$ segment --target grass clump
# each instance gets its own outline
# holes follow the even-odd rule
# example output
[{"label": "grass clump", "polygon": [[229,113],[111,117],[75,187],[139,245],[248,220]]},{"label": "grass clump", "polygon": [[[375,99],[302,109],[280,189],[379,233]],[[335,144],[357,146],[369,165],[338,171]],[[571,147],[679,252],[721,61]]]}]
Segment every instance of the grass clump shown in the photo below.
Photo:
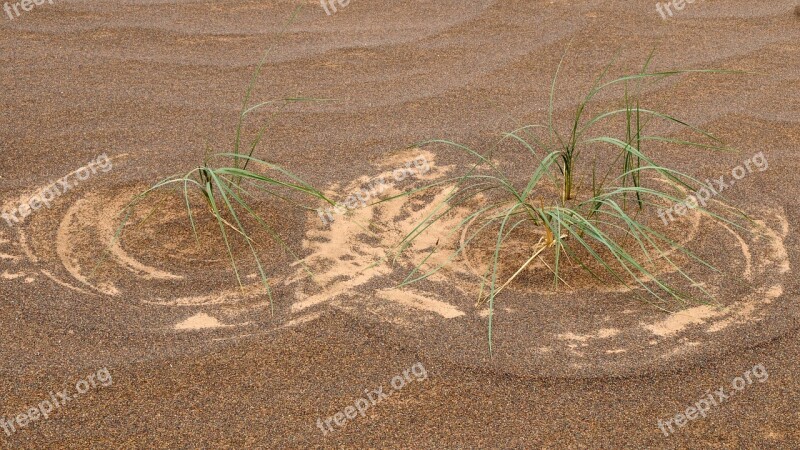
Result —
[{"label": "grass clump", "polygon": [[[217,224],[239,286],[243,287],[240,271],[232,247],[234,237],[245,241],[255,262],[261,280],[270,298],[270,304],[273,311],[271,291],[263,265],[250,232],[245,226],[246,219],[266,231],[272,239],[303,264],[272,226],[268,224],[252,205],[253,191],[256,190],[289,202],[296,206],[300,205],[290,197],[292,193],[323,200],[333,204],[324,194],[284,167],[253,156],[267,129],[270,121],[261,126],[250,142],[244,142],[244,126],[249,115],[265,106],[274,105],[284,107],[292,103],[319,100],[310,98],[294,97],[251,104],[251,96],[257,80],[272,48],[271,46],[264,54],[253,74],[245,94],[239,114],[232,151],[216,153],[208,147],[201,164],[188,172],[167,177],[136,196],[124,209],[120,215],[121,223],[114,237],[118,239],[136,208],[154,192],[171,188],[182,197],[189,223],[196,242],[200,246],[191,198],[193,194],[201,196],[207,209]],[[281,35],[299,12],[299,6],[281,31]],[[280,109],[270,116],[271,121]]]},{"label": "grass clump", "polygon": [[[606,66],[578,105],[566,128],[559,128],[554,121],[553,107],[557,81],[564,59],[560,63],[551,84],[547,123],[525,126],[504,134],[500,142],[485,154],[453,141],[431,140],[417,145],[443,144],[476,158],[476,162],[466,174],[454,180],[452,190],[402,241],[396,250],[397,256],[437,222],[458,213],[458,225],[450,231],[452,238],[461,233],[460,242],[445,263],[424,265],[436,248],[409,273],[401,285],[427,279],[477,242],[489,242],[490,250],[485,272],[478,274],[481,282],[477,305],[487,304],[489,309],[489,348],[491,352],[494,301],[533,262],[538,260],[552,272],[554,287],[566,282],[565,268],[574,268],[606,283],[615,282],[636,289],[637,294],[665,310],[676,301],[685,303],[693,296],[659,276],[665,267],[706,299],[712,298],[684,269],[680,260],[691,261],[712,270],[716,269],[670,237],[662,230],[649,226],[641,213],[647,208],[679,202],[700,185],[699,181],[657,160],[648,149],[655,145],[674,145],[714,152],[733,150],[713,135],[670,115],[640,106],[641,83],[691,73],[733,73],[725,70],[689,70],[649,71],[652,52],[639,72],[606,80],[613,61]],[[527,167],[522,176],[511,177],[509,170],[492,157],[496,147],[505,142],[523,153],[514,156],[513,165]],[[620,106],[588,114],[593,99],[599,94],[617,87],[622,100]],[[649,133],[649,129],[657,122],[681,129],[692,137],[680,139]],[[746,217],[737,210],[726,206],[724,214],[697,207],[704,215],[735,225],[735,218]],[[515,260],[509,256],[509,241],[518,236],[513,250],[518,252],[521,240],[525,257]]]}]

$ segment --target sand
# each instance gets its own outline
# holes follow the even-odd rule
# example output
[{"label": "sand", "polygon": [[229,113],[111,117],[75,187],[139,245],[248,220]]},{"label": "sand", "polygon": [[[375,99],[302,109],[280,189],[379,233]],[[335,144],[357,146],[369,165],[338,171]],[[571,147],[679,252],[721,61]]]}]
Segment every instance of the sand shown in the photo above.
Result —
[{"label": "sand", "polygon": [[[669,315],[619,286],[602,286],[577,273],[555,292],[546,281],[547,267],[539,260],[503,293],[494,310],[492,355],[487,346],[488,309],[476,296],[487,252],[474,249],[425,281],[398,288],[413,266],[436,248],[428,264],[443,264],[461,236],[450,234],[464,211],[456,210],[395,261],[392,253],[407,231],[433,210],[446,191],[357,208],[324,225],[315,212],[289,208],[275,199],[259,198],[256,205],[303,260],[302,265],[262,234],[258,242],[272,290],[273,303],[263,291],[254,264],[242,264],[240,289],[211,220],[197,219],[203,248],[196,247],[178,196],[160,193],[134,220],[148,220],[108,247],[118,225],[117,212],[133,195],[162,178],[196,168],[207,147],[229,152],[244,90],[262,51],[274,42],[294,3],[288,1],[84,2],[61,0],[0,21],[0,119],[0,207],[12,208],[106,153],[114,168],[93,174],[13,227],[0,220],[0,418],[10,419],[105,366],[113,377],[113,385],[92,390],[9,435],[0,430],[0,448],[793,448],[800,446],[800,368],[797,223],[800,179],[800,21],[795,0],[696,2],[662,20],[653,2],[503,1],[377,2],[354,0],[331,15],[311,0],[270,55],[252,97],[257,101],[296,95],[334,100],[290,105],[279,116],[255,156],[286,166],[339,201],[384,176],[388,185],[371,203],[433,181],[462,174],[470,160],[443,146],[414,146],[425,139],[451,139],[481,150],[490,148],[502,132],[546,119],[550,82],[564,51],[568,49],[554,104],[556,121],[568,120],[579,98],[618,50],[617,72],[638,69],[653,46],[657,49],[653,68],[716,68],[749,71],[743,75],[683,76],[644,89],[647,104],[716,133],[739,151],[710,157],[696,150],[663,148],[657,156],[701,177],[719,177],[760,151],[770,163],[767,170],[750,174],[725,192],[725,199],[759,219],[741,230],[692,214],[680,220],[678,238],[722,270],[699,277],[717,304],[688,305]],[[667,437],[657,426],[760,363],[770,372],[767,381],[754,383]],[[420,362],[429,373],[327,435],[316,425],[380,386],[391,391],[390,380]],[[423,156],[430,169],[397,181],[394,171]],[[497,160],[516,175],[527,169],[505,148]],[[618,107],[617,97],[598,96],[600,107]],[[269,113],[254,114],[249,134]],[[246,262],[246,245],[233,249]]]}]

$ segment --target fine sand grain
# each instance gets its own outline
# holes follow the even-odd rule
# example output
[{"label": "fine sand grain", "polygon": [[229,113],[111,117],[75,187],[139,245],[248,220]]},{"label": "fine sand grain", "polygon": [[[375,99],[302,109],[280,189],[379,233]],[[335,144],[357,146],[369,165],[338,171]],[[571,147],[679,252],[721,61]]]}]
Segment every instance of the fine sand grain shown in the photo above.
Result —
[{"label": "fine sand grain", "polygon": [[[5,212],[105,152],[114,169],[79,183],[13,227],[0,220],[0,418],[9,419],[104,366],[112,373],[114,385],[82,394],[50,415],[8,434],[0,430],[0,448],[796,448],[800,447],[800,297],[798,290],[800,202],[800,7],[795,0],[696,2],[662,20],[652,1],[352,1],[331,15],[310,0],[281,39],[278,34],[297,1],[81,1],[60,0],[0,21],[0,120],[0,204]],[[739,152],[707,155],[702,150],[653,146],[658,161],[703,178],[719,177],[759,151],[770,161],[768,170],[752,173],[725,192],[725,199],[756,219],[738,228],[693,212],[662,228],[720,270],[696,272],[699,286],[714,295],[715,303],[676,305],[672,312],[661,311],[618,284],[604,285],[578,270],[564,271],[565,283],[555,290],[546,260],[536,260],[497,298],[493,318],[493,352],[488,349],[489,310],[479,297],[481,276],[491,260],[492,243],[480,242],[450,261],[463,235],[454,231],[470,205],[456,207],[401,254],[395,253],[407,233],[435,210],[455,184],[446,182],[424,194],[381,201],[421,186],[463,174],[473,160],[445,146],[415,144],[440,137],[488,151],[503,131],[546,120],[551,77],[568,47],[554,102],[555,121],[564,125],[599,71],[618,53],[617,71],[636,71],[655,47],[654,69],[707,68],[742,70],[748,74],[686,75],[644,87],[645,102],[722,137]],[[245,244],[235,243],[232,252],[241,263],[242,286],[238,286],[213,218],[198,214],[196,246],[179,196],[160,191],[135,213],[117,242],[118,212],[133,196],[162,178],[196,168],[208,148],[230,151],[243,93],[263,50],[276,42],[253,94],[253,102],[299,95],[332,100],[291,104],[281,112],[255,156],[287,167],[338,201],[383,177],[387,188],[369,202],[323,223],[316,211],[290,207],[275,197],[255,196],[253,205],[303,260],[300,264],[265,232],[253,233],[273,292],[270,303]],[[769,379],[743,390],[708,414],[665,436],[658,425],[759,363],[769,371]],[[316,424],[347,407],[420,361],[429,373],[425,382],[413,382],[326,435]],[[515,177],[529,170],[507,146],[498,148],[493,160]],[[448,263],[427,280],[398,288],[416,264],[428,269]],[[423,156],[430,170],[398,180],[394,171]],[[252,134],[274,111],[255,113],[245,131]],[[511,243],[513,257],[523,258],[532,235]],[[619,108],[619,97],[599,95],[597,107]],[[667,265],[656,272],[666,278],[677,276]],[[663,226],[651,211],[650,226]]]}]

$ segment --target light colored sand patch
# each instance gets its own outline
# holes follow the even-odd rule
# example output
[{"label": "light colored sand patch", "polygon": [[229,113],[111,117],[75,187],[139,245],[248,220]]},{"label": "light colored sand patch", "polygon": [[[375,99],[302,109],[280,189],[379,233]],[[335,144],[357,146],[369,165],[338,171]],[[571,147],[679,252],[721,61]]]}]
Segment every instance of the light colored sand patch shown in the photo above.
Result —
[{"label": "light colored sand patch", "polygon": [[785,218],[779,215],[775,215],[781,222],[781,234],[766,226],[765,221],[755,221],[761,226],[761,230],[768,236],[771,250],[769,257],[770,260],[778,266],[778,271],[782,274],[790,272],[790,264],[788,254],[783,241],[788,234],[788,223]]},{"label": "light colored sand patch", "polygon": [[760,307],[770,304],[773,300],[779,298],[783,293],[783,289],[782,285],[776,284],[767,288],[763,288],[748,296],[740,303],[726,308],[725,312],[730,314],[723,319],[711,324],[706,330],[709,332],[718,332],[727,328],[733,325],[738,325],[760,320],[764,316],[760,312]]},{"label": "light colored sand patch", "polygon": [[[152,301],[148,300],[142,301],[145,303],[166,306],[185,306],[189,307],[206,305],[235,304],[244,301],[262,297],[269,298],[262,283],[255,283],[241,288],[233,288],[220,292],[207,295],[183,297],[169,300],[158,298]],[[263,303],[269,304],[268,300]]]},{"label": "light colored sand patch", "polygon": [[[313,313],[308,315],[299,317],[288,322],[276,328],[260,334],[269,334],[285,329],[297,326],[314,320],[320,317],[321,314],[317,313]],[[260,333],[246,333],[228,337],[214,338],[211,341],[224,341],[244,338],[255,335]],[[248,325],[251,323],[249,322],[238,325]]]},{"label": "light colored sand patch", "polygon": [[712,333],[721,331],[727,328],[735,323],[735,320],[731,318],[726,319],[720,320],[710,325],[705,330]]},{"label": "light colored sand patch", "polygon": [[219,320],[204,313],[198,313],[175,325],[174,330],[193,330],[215,328],[225,327],[228,326],[219,322]]},{"label": "light colored sand patch", "polygon": [[702,305],[673,313],[663,320],[652,324],[643,325],[655,335],[662,337],[673,335],[694,324],[702,324],[709,320],[724,314],[724,312],[718,309],[706,305]]},{"label": "light colored sand patch", "polygon": [[[367,282],[375,277],[389,274],[389,269],[385,263],[386,254],[380,247],[359,242],[355,237],[364,233],[372,235],[365,225],[372,220],[370,208],[361,208],[353,211],[350,217],[337,216],[330,226],[331,230],[321,229],[320,217],[314,214],[309,220],[310,229],[304,242],[304,247],[312,249],[312,254],[305,258],[304,263],[314,272],[314,281],[323,288],[323,292],[309,293],[298,291],[298,300],[292,306],[292,310],[296,312],[331,300],[337,296]],[[308,278],[308,273],[305,268],[298,265],[295,275],[286,281],[287,286]]]},{"label": "light colored sand patch", "polygon": [[774,431],[767,428],[764,428],[763,435],[765,439],[779,441],[785,441],[786,437],[785,433]]},{"label": "light colored sand patch", "polygon": [[596,338],[607,338],[615,336],[619,334],[619,330],[615,329],[600,329],[596,335]]},{"label": "light colored sand patch", "polygon": [[766,295],[767,300],[775,299],[776,298],[782,295],[784,291],[782,285],[773,285],[767,290]]},{"label": "light colored sand patch", "polygon": [[681,345],[677,347],[672,349],[668,354],[664,355],[664,358],[669,358],[674,356],[683,355],[695,351],[699,348],[700,344],[699,342],[689,341],[691,342],[685,342],[681,344]]},{"label": "light colored sand patch", "polygon": [[392,289],[387,290],[381,290],[376,293],[381,298],[388,300],[413,308],[431,312],[438,314],[445,318],[450,319],[464,315],[464,313],[454,306],[441,301],[432,299],[408,290]]},{"label": "light colored sand patch", "polygon": [[625,349],[612,349],[604,351],[607,354],[618,354],[627,352],[627,350]]},{"label": "light colored sand patch", "polygon": [[285,323],[281,328],[285,328],[292,327],[299,325],[318,319],[322,315],[319,313],[313,313],[308,315],[299,317]]},{"label": "light colored sand patch", "polygon": [[[404,236],[426,217],[440,202],[434,201],[418,210],[412,208],[406,197],[392,201],[353,209],[342,215],[334,215],[334,220],[323,227],[318,214],[309,214],[309,229],[303,244],[312,253],[303,260],[314,274],[313,280],[316,286],[306,289],[297,289],[292,311],[297,312],[318,305],[330,302],[340,296],[352,293],[354,289],[374,279],[391,273],[391,249],[396,248]],[[386,180],[385,190],[373,200],[387,198],[403,193],[394,184],[392,161],[385,162],[381,176]],[[332,197],[337,198],[345,193],[358,192],[364,184],[375,177],[364,176],[346,185]],[[425,236],[407,250],[408,255],[435,246],[436,238]],[[436,166],[433,153],[424,153],[431,169],[426,175],[441,176],[446,170]],[[306,269],[298,266],[297,271],[285,284],[290,285],[309,278]],[[421,152],[413,151],[395,155],[402,161],[409,161]],[[431,258],[428,262],[432,264],[435,259]]]},{"label": "light colored sand patch", "polygon": [[[378,276],[389,274],[387,267],[376,267],[372,269],[368,269],[361,273],[359,273],[344,281],[332,283],[321,293],[305,297],[301,300],[294,303],[292,307],[292,312],[298,312],[313,306],[331,301],[340,295],[349,293],[355,288],[365,283]],[[347,270],[341,270],[343,278],[346,275]],[[349,264],[341,264],[345,267]],[[303,293],[297,293],[300,295],[306,295]],[[337,272],[341,271],[335,270]]]},{"label": "light colored sand patch", "polygon": [[580,335],[570,332],[557,335],[558,339],[562,340],[583,342],[584,343],[592,339],[605,339],[613,337],[619,334],[621,330],[610,328],[605,328],[599,330],[595,333]]},{"label": "light colored sand patch", "polygon": [[[576,349],[580,346],[578,344],[568,344],[567,346],[569,349],[569,353],[575,357],[578,358],[585,358],[585,353],[578,350]],[[583,347],[585,347],[585,345],[580,345]]]},{"label": "light colored sand patch", "polygon": [[4,271],[0,277],[2,277],[2,279],[8,280],[12,280],[25,276],[25,273],[9,273],[8,271]]}]

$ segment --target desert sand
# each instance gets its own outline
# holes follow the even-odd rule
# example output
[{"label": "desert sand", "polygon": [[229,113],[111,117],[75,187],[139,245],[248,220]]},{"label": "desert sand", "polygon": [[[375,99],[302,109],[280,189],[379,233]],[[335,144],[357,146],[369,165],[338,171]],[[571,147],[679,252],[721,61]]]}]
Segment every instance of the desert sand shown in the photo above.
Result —
[{"label": "desert sand", "polygon": [[[283,36],[278,35],[298,1],[55,1],[5,14],[0,22],[1,100],[0,207],[6,212],[52,186],[64,191],[19,223],[0,221],[0,420],[1,448],[791,448],[800,447],[800,298],[797,282],[800,167],[800,17],[795,0],[695,2],[662,18],[653,1],[351,1],[335,11],[309,0]],[[499,297],[493,312],[493,349],[487,346],[488,308],[476,304],[476,274],[486,263],[488,253],[474,250],[426,281],[397,287],[427,248],[458,245],[433,233],[420,239],[404,261],[393,264],[386,254],[443,197],[441,192],[361,207],[324,224],[315,211],[289,207],[270,197],[255,204],[304,264],[261,233],[258,244],[273,292],[271,304],[252,264],[242,263],[240,289],[211,217],[197,216],[202,247],[196,246],[179,196],[160,192],[133,220],[143,222],[114,241],[119,212],[132,196],[171,174],[187,172],[201,163],[207,147],[230,152],[244,91],[263,52],[272,45],[252,101],[299,96],[327,100],[292,104],[281,110],[255,156],[285,166],[338,200],[382,177],[388,182],[381,199],[464,172],[472,159],[441,146],[415,146],[427,139],[447,139],[488,150],[504,131],[547,119],[551,78],[566,51],[552,110],[557,121],[566,121],[598,73],[617,54],[616,71],[636,71],[654,48],[653,70],[715,68],[748,73],[683,75],[644,88],[648,103],[724,138],[738,152],[709,154],[697,149],[665,148],[657,157],[699,177],[718,177],[762,151],[769,169],[753,172],[725,191],[725,201],[755,216],[752,229],[737,229],[691,213],[677,223],[679,239],[721,270],[700,275],[719,304],[691,304],[669,313],[640,300],[623,286],[602,286],[581,275],[555,291],[540,281],[547,268],[538,264]],[[669,434],[658,423],[672,418],[758,365],[769,373]],[[114,383],[97,384],[41,418],[18,421],[16,416],[106,368]],[[342,425],[318,426],[379,387],[392,394]],[[398,181],[394,171],[421,157],[428,166]],[[529,169],[506,153],[498,159],[517,175]],[[245,131],[252,133],[274,110],[255,114]],[[617,106],[618,97],[598,96],[602,107]],[[240,244],[234,252],[246,262],[249,250]],[[447,219],[439,231],[452,229],[458,219]],[[403,389],[390,385],[406,371]],[[424,378],[408,371],[424,365]]]}]

